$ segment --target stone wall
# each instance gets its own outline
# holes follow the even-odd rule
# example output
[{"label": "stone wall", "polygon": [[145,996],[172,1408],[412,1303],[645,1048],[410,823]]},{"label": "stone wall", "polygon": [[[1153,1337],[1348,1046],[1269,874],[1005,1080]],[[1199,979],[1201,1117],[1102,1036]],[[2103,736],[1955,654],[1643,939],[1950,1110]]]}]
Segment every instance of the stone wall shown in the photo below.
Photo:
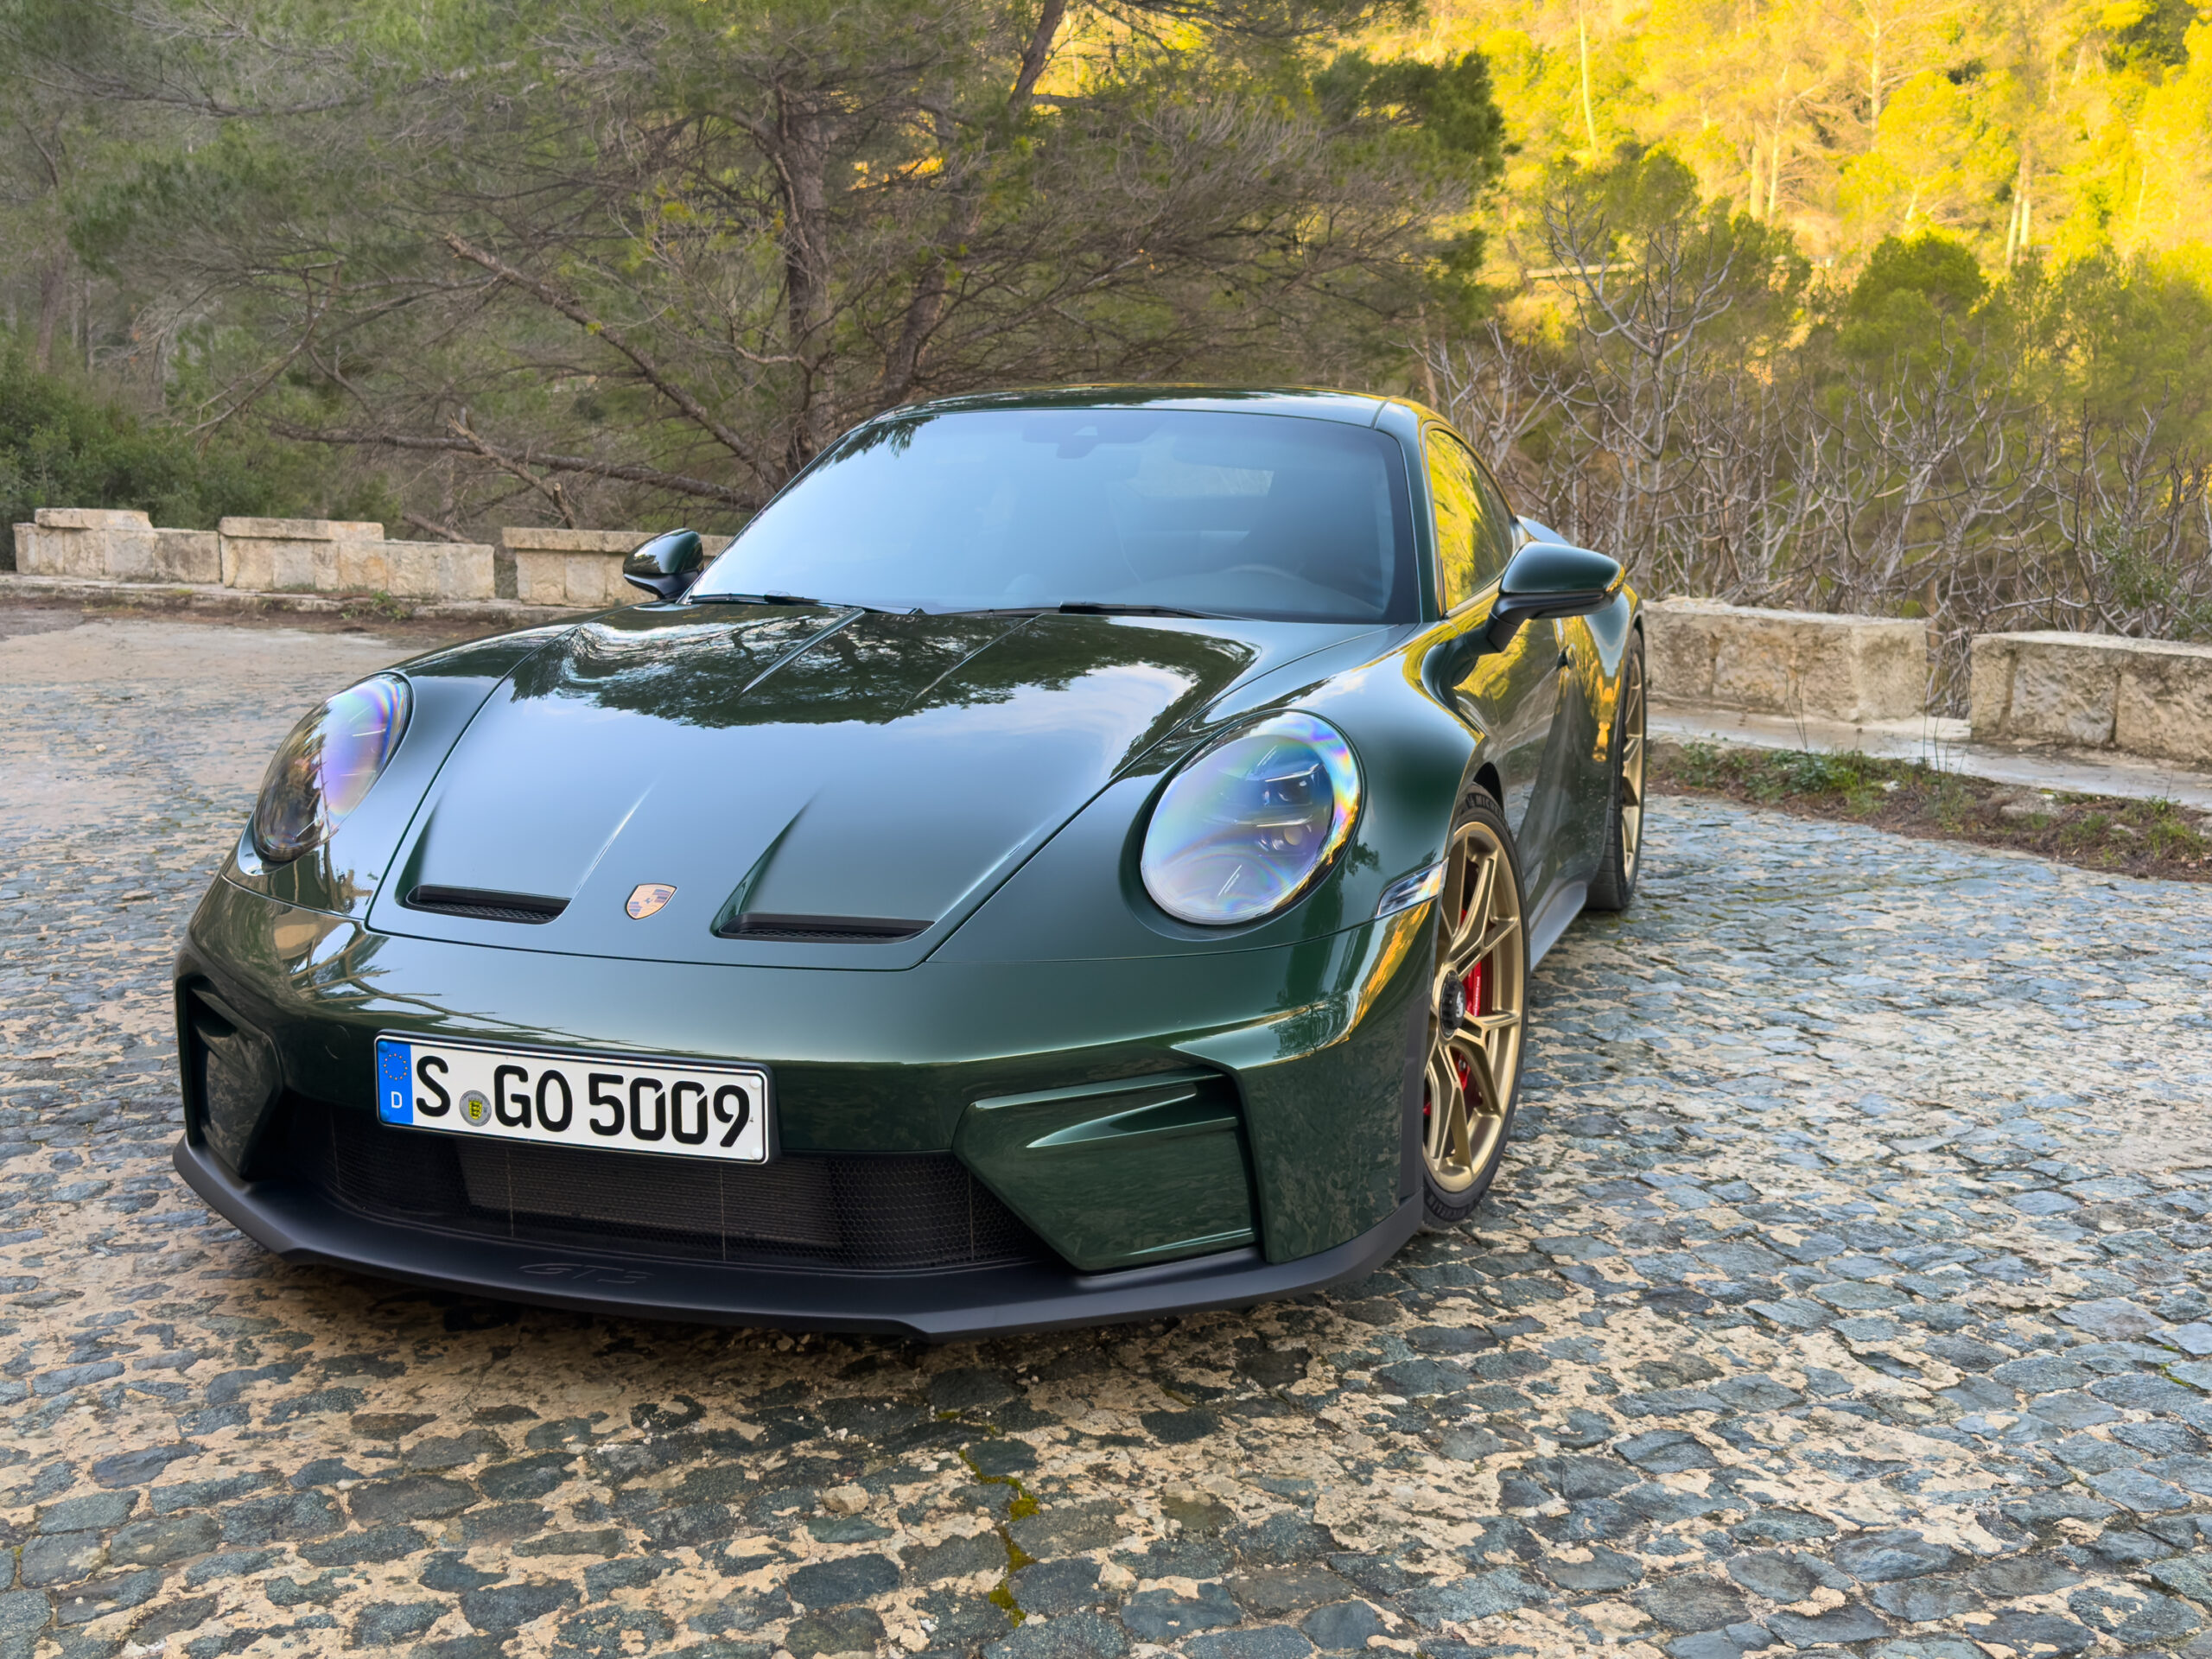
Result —
[{"label": "stone wall", "polygon": [[2104,748],[2192,766],[2212,766],[2212,646],[2088,633],[2031,632],[1977,636],[1973,644],[1970,719],[1975,741],[2039,743],[2080,748]]},{"label": "stone wall", "polygon": [[493,549],[488,544],[387,540],[381,524],[346,521],[226,518],[220,521],[223,585],[259,592],[382,593],[403,599],[488,599],[493,596]]},{"label": "stone wall", "polygon": [[107,580],[214,583],[223,581],[220,541],[217,532],[155,528],[145,512],[121,510],[39,508],[33,524],[15,525],[16,568],[21,574]]},{"label": "stone wall", "polygon": [[[22,575],[89,580],[192,584],[270,594],[383,594],[416,601],[514,599],[529,605],[601,609],[632,603],[640,595],[620,578],[622,561],[650,532],[521,527],[504,529],[498,544],[389,540],[378,523],[229,517],[213,531],[158,529],[136,511],[41,508],[34,523],[14,526],[15,569]],[[728,537],[702,537],[709,559],[728,544]]]},{"label": "stone wall", "polygon": [[[620,567],[628,554],[649,537],[649,532],[629,531],[595,531],[548,527],[507,527],[499,533],[499,593],[524,603],[604,608],[632,603],[642,595],[622,579]],[[706,556],[710,559],[728,544],[728,537],[702,535]]]},{"label": "stone wall", "polygon": [[604,608],[628,603],[638,593],[620,579],[623,558],[647,537],[645,532],[538,527],[507,527],[499,533],[501,594],[525,603]]},{"label": "stone wall", "polygon": [[1758,609],[1697,599],[1669,599],[1648,606],[1646,625],[1650,687],[1654,701],[1751,713],[1863,723],[1916,717],[1923,712],[1929,668],[1925,624],[1914,620]]}]

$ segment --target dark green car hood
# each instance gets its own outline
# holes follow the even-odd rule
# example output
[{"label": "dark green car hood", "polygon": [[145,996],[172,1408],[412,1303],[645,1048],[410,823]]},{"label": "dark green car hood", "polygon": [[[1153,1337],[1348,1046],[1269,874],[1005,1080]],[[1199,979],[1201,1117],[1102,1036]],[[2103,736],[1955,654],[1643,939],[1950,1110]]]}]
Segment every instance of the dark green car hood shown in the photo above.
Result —
[{"label": "dark green car hood", "polygon": [[[1351,626],[1079,616],[894,616],[811,607],[654,607],[616,613],[586,624],[520,664],[469,723],[428,791],[369,918],[376,931],[516,948],[664,960],[899,968],[920,961],[987,894],[1123,768],[1236,683],[1369,630]],[[715,926],[737,914],[899,920],[922,928],[897,943],[827,944],[719,938]],[[424,890],[533,896],[567,906],[543,924],[472,918],[410,906]],[[625,904],[641,883],[677,889],[658,913],[632,920]]]}]

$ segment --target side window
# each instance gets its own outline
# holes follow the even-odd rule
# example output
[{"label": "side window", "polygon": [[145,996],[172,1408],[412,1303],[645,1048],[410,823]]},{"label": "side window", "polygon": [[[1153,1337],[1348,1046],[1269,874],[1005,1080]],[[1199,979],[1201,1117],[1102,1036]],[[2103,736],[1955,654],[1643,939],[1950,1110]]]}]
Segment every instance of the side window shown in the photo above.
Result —
[{"label": "side window", "polygon": [[1478,574],[1483,560],[1478,550],[1484,510],[1478,491],[1474,459],[1463,445],[1442,431],[1432,428],[1425,439],[1428,474],[1434,510],[1440,604],[1447,613],[1466,601],[1484,585],[1484,578]]},{"label": "side window", "polygon": [[1494,482],[1465,445],[1446,432],[1432,429],[1427,441],[1429,474],[1435,505],[1440,602],[1447,613],[1500,577],[1512,552],[1512,517]]},{"label": "side window", "polygon": [[1482,522],[1477,539],[1478,586],[1484,585],[1501,575],[1514,550],[1514,516],[1488,469],[1478,461],[1474,474],[1476,489],[1483,507]]}]

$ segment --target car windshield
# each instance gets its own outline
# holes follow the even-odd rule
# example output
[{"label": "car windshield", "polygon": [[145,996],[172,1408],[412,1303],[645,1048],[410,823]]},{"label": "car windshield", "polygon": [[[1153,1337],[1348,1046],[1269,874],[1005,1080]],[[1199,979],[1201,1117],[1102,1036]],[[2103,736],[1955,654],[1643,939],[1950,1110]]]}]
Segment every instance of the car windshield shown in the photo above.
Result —
[{"label": "car windshield", "polygon": [[938,410],[890,418],[858,429],[752,521],[693,588],[695,600],[800,596],[831,603],[934,612],[1092,607],[1311,621],[1393,622],[1417,615],[1410,512],[1402,451],[1392,438],[1366,429],[1307,416],[1141,409]]}]

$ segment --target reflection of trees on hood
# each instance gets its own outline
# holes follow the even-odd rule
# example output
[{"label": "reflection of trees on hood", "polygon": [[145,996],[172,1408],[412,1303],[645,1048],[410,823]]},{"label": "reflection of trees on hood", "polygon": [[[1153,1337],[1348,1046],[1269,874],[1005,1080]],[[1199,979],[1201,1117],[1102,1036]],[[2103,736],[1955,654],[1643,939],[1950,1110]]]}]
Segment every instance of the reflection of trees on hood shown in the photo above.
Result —
[{"label": "reflection of trees on hood", "polygon": [[1159,670],[1180,692],[1163,689],[1162,704],[1178,718],[1239,675],[1259,654],[1249,639],[1211,629],[1076,617],[863,615],[839,628],[837,610],[810,607],[765,615],[755,610],[705,621],[642,613],[618,614],[579,630],[558,650],[544,652],[524,664],[512,680],[517,698],[571,698],[685,725],[719,728],[777,723],[888,722],[930,710],[1009,703],[1031,694],[1067,691],[1086,675],[1131,667]]}]

